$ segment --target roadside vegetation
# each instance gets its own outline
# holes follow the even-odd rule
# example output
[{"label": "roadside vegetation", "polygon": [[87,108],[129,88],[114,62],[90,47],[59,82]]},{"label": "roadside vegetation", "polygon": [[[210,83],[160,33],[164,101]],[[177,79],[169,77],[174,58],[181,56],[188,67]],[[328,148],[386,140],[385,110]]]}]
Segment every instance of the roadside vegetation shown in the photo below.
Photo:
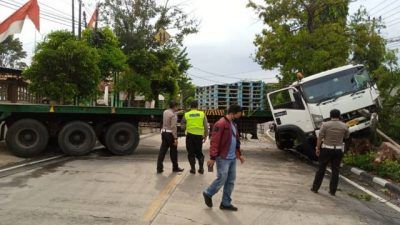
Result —
[{"label": "roadside vegetation", "polygon": [[398,183],[400,183],[400,163],[398,160],[394,160],[386,159],[380,163],[376,163],[375,160],[377,156],[377,152],[372,151],[361,154],[357,154],[350,152],[345,155],[343,161],[345,164],[359,168],[372,173],[380,177],[386,178]]}]

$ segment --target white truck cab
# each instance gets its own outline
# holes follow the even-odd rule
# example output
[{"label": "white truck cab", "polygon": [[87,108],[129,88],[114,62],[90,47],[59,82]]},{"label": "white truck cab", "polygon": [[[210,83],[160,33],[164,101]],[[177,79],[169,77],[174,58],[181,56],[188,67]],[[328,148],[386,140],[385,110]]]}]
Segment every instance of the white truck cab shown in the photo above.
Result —
[{"label": "white truck cab", "polygon": [[333,108],[340,110],[342,120],[348,124],[351,133],[363,130],[370,126],[370,119],[363,116],[362,111],[369,113],[376,112],[380,105],[379,100],[379,93],[376,85],[371,79],[363,65],[347,65],[306,77],[293,83],[288,87],[267,94],[270,107],[276,126],[275,136],[277,147],[281,149],[288,148],[294,148],[313,159],[316,158],[314,150],[319,129],[323,121],[329,120],[330,112]]}]

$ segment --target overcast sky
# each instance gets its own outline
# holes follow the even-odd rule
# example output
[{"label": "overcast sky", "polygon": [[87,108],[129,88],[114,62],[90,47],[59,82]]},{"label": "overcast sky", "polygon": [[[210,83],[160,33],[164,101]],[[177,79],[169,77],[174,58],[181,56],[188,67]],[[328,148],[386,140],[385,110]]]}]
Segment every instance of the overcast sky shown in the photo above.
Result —
[{"label": "overcast sky", "polygon": [[[201,86],[217,83],[227,83],[234,82],[244,79],[273,81],[277,71],[263,71],[258,64],[254,62],[252,57],[257,49],[253,44],[254,36],[263,29],[263,25],[252,10],[246,7],[247,0],[169,0],[173,4],[179,4],[192,16],[198,18],[201,22],[199,33],[189,36],[185,41],[193,67],[189,72],[189,76],[193,79],[194,84]],[[41,31],[35,35],[34,27],[30,21],[26,21],[25,25],[21,34],[15,36],[20,38],[25,48],[31,58],[35,44],[35,40],[40,41],[49,31],[60,29],[71,29],[71,22],[66,20],[71,17],[71,0],[38,0],[42,14],[48,13],[57,14],[58,19],[53,19],[54,15],[47,16],[47,20],[42,17],[41,22]],[[350,13],[355,12],[363,4],[374,17],[382,16],[383,20],[388,24],[388,28],[382,31],[385,38],[400,37],[400,0],[359,0],[350,4]],[[8,17],[14,10],[8,7],[14,8],[23,4],[29,0],[0,0],[0,22]],[[94,9],[96,0],[84,0],[84,9],[87,13],[89,19]],[[398,44],[392,44],[393,47],[400,47]],[[166,0],[158,0],[162,2]]]}]

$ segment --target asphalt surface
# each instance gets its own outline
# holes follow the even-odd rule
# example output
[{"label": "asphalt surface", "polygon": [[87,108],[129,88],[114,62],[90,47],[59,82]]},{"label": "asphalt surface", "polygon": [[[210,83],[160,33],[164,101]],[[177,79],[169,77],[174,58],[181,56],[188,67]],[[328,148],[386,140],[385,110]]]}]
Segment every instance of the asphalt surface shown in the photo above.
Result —
[{"label": "asphalt surface", "polygon": [[[369,201],[351,197],[361,195],[360,191],[341,180],[337,196],[333,197],[328,194],[328,179],[325,180],[319,194],[315,194],[309,191],[316,169],[288,152],[276,150],[273,144],[260,140],[243,141],[243,151],[247,161],[242,165],[238,164],[236,186],[232,197],[233,203],[239,208],[238,212],[221,211],[218,207],[221,197],[221,192],[213,197],[215,208],[209,209],[203,203],[202,190],[215,179],[215,173],[190,175],[183,138],[179,141],[179,156],[180,166],[186,169],[183,173],[171,173],[172,166],[167,155],[165,162],[165,173],[156,175],[156,162],[160,141],[159,134],[142,140],[137,152],[130,156],[118,157],[109,155],[106,150],[94,153],[86,157],[72,158],[68,160],[0,178],[0,225],[37,224],[47,225],[64,224],[188,224],[258,224],[285,225],[300,224],[309,225],[338,224],[342,225],[369,224],[400,224],[400,214],[373,199]],[[208,153],[206,144],[204,153]]]}]

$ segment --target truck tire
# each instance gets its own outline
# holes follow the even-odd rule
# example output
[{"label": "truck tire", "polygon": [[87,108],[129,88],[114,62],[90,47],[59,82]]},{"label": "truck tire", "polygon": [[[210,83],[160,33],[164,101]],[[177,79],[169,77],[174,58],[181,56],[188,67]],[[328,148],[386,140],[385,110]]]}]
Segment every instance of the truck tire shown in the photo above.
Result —
[{"label": "truck tire", "polygon": [[35,156],[42,152],[46,147],[48,143],[49,139],[49,134],[47,128],[40,122],[36,120],[32,119],[21,119],[13,124],[7,131],[6,140],[7,145],[13,153],[13,154],[17,156],[26,158]]},{"label": "truck tire", "polygon": [[283,150],[284,150],[283,144],[282,144],[279,136],[275,131],[275,142],[278,149]]},{"label": "truck tire", "polygon": [[68,155],[76,156],[80,156],[88,154],[95,146],[97,137],[92,127],[88,124],[84,122],[79,121],[75,121],[67,124],[63,127],[59,133],[58,138],[58,142],[59,146],[64,153]]},{"label": "truck tire", "polygon": [[292,139],[286,139],[282,138],[282,135],[280,135],[277,133],[275,133],[275,140],[277,148],[281,150],[290,149],[294,147],[294,140]]},{"label": "truck tire", "polygon": [[105,135],[105,145],[109,151],[116,155],[129,155],[133,153],[136,149],[139,143],[139,133],[136,127],[132,124],[125,122],[118,122],[111,125],[108,129]]}]

